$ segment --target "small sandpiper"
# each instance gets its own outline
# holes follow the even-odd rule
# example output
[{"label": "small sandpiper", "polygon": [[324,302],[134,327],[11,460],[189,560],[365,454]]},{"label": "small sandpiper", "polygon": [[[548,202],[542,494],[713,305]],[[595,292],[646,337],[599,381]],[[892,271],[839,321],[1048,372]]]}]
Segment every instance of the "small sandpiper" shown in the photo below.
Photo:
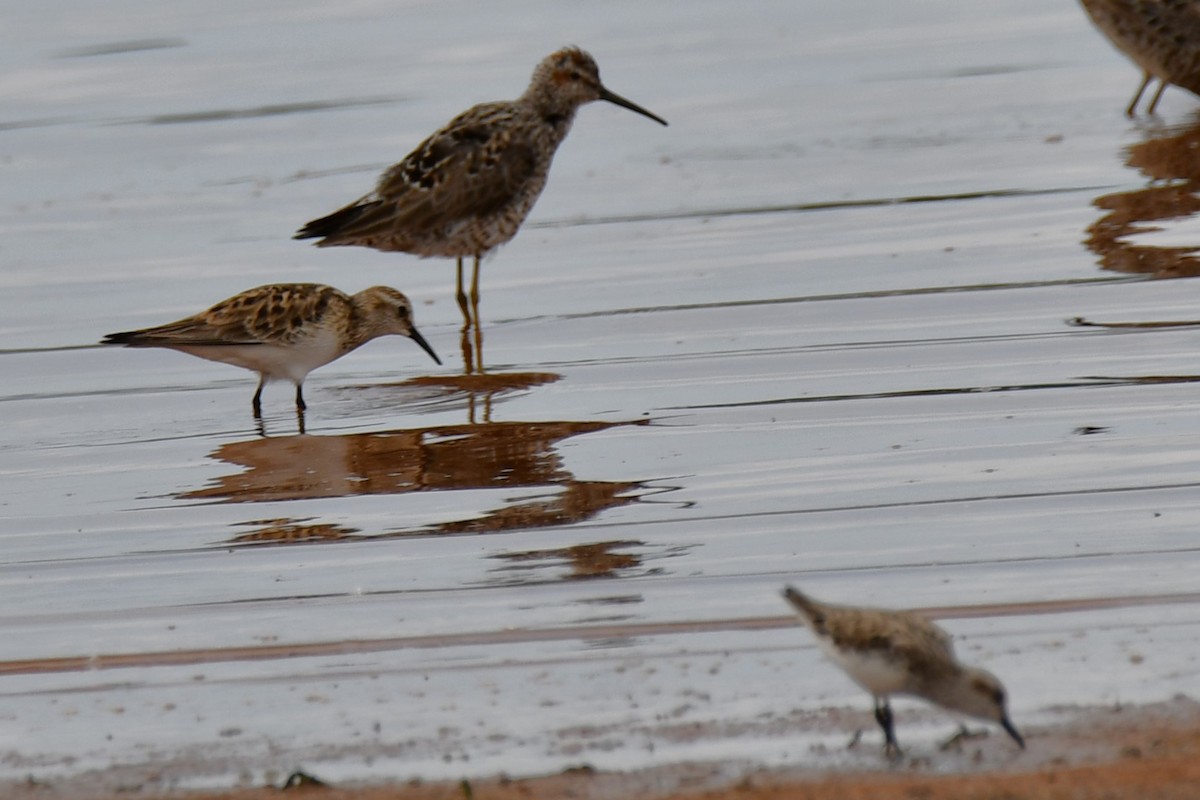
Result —
[{"label": "small sandpiper", "polygon": [[1004,689],[998,678],[983,670],[962,665],[955,658],[950,635],[929,620],[913,612],[831,605],[818,602],[789,586],[782,593],[815,635],[824,653],[858,684],[874,696],[875,717],[885,733],[885,751],[891,758],[901,754],[894,733],[889,697],[894,694],[916,696],[953,711],[997,723],[1024,749],[1024,740],[1008,718]]},{"label": "small sandpiper", "polygon": [[1195,0],[1079,0],[1096,27],[1121,51],[1143,70],[1143,80],[1126,111],[1126,116],[1133,117],[1138,103],[1150,83],[1156,79],[1161,82],[1146,112],[1152,115],[1166,87],[1172,83],[1200,96],[1200,3]]},{"label": "small sandpiper", "polygon": [[266,285],[251,289],[222,301],[207,310],[172,323],[146,329],[108,334],[101,344],[118,344],[134,347],[163,347],[259,372],[260,380],[252,401],[254,416],[261,419],[261,394],[267,380],[288,380],[296,386],[295,403],[301,416],[306,407],[301,388],[307,374],[380,336],[392,334],[410,337],[440,365],[441,361],[413,324],[411,304],[403,293],[388,287],[374,286],[351,296],[322,284],[295,283]]},{"label": "small sandpiper", "polygon": [[[595,100],[606,100],[666,125],[666,120],[603,87],[595,60],[580,48],[568,47],[551,54],[539,64],[525,93],[516,100],[478,104],[451,120],[397,164],[385,171],[371,193],[324,217],[309,222],[293,236],[297,239],[318,238],[317,247],[356,245],[384,251],[403,251],[423,257],[437,256],[457,258],[456,298],[467,326],[478,325],[479,269],[481,256],[514,237],[544,187],[555,151],[569,132],[578,107]],[[463,286],[463,257],[475,258],[469,305]]]}]

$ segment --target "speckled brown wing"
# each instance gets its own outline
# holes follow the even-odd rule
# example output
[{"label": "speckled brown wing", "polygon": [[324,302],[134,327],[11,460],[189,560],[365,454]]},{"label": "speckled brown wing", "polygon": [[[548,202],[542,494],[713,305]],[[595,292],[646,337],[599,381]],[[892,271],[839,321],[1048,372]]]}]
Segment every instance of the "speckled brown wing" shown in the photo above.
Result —
[{"label": "speckled brown wing", "polygon": [[332,287],[315,284],[276,284],[258,287],[231,297],[194,316],[160,326],[134,331],[111,334],[104,339],[104,343],[148,347],[193,347],[226,345],[289,344],[297,339],[305,326],[320,319],[328,310],[331,303],[349,302],[343,293]]},{"label": "speckled brown wing", "polygon": [[897,627],[898,631],[895,646],[902,652],[913,650],[929,655],[936,655],[939,659],[954,660],[953,640],[949,634],[924,617],[911,612],[896,612]]},{"label": "speckled brown wing", "polygon": [[1144,11],[1147,25],[1150,31],[1149,37],[1158,43],[1159,57],[1166,67],[1169,81],[1196,94],[1200,94],[1200,3],[1196,0],[1160,0],[1149,2],[1142,1],[1138,4]]},{"label": "speckled brown wing", "polygon": [[537,173],[537,155],[532,143],[512,137],[512,104],[492,103],[473,107],[427,139],[406,157],[383,175],[373,193],[327,217],[308,223],[295,238],[325,237],[319,244],[346,244],[365,243],[385,249],[383,240],[390,238],[401,244],[407,235],[423,238],[465,219],[484,217],[505,207]]},{"label": "speckled brown wing", "polygon": [[925,618],[911,612],[900,612],[852,609],[841,610],[831,607],[826,614],[825,628],[835,644],[840,648],[852,651],[875,652],[903,661],[914,675],[929,677],[937,675],[952,667],[954,659],[952,638],[947,633]]},{"label": "speckled brown wing", "polygon": [[1145,70],[1193,92],[1200,93],[1200,3],[1196,0],[1081,0],[1082,5],[1098,27],[1123,52]]}]

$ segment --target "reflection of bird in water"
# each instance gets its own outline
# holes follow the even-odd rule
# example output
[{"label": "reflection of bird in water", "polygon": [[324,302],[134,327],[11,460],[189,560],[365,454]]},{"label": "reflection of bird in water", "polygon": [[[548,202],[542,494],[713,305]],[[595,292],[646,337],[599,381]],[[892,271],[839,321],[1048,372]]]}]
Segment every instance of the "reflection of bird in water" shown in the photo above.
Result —
[{"label": "reflection of bird in water", "polygon": [[570,571],[561,577],[565,580],[590,580],[600,578],[613,578],[642,565],[644,559],[640,553],[622,553],[616,551],[624,549],[646,548],[645,542],[633,540],[614,540],[548,549],[540,549],[500,553],[489,557],[507,562],[510,566],[500,568],[507,571],[522,570],[528,572],[541,571],[549,564],[569,566]]},{"label": "reflection of bird in water", "polygon": [[365,532],[315,518],[261,519],[243,524],[253,528],[232,538],[236,543],[379,538],[420,534],[484,534],[549,526],[565,526],[588,520],[606,510],[640,502],[647,489],[635,481],[587,481],[577,479],[565,466],[561,442],[621,426],[646,426],[647,419],[630,422],[582,421],[501,422],[335,435],[268,437],[222,443],[209,457],[238,467],[206,486],[179,494],[178,499],[238,503],[269,503],[330,498],[489,489],[502,489],[503,505],[471,517],[455,511],[448,520]]},{"label": "reflection of bird in water", "polygon": [[[293,238],[319,238],[317,246],[352,245],[457,259],[457,299],[467,325],[478,325],[478,286],[480,257],[513,238],[543,189],[555,151],[570,130],[576,110],[582,105],[599,99],[614,103],[666,125],[666,121],[603,87],[594,59],[579,48],[568,47],[551,54],[537,66],[527,91],[515,101],[483,103],[460,114],[383,174],[373,192],[330,215],[308,222]],[[462,261],[466,255],[475,258],[469,308],[463,288]]]},{"label": "reflection of bird in water", "polygon": [[1146,112],[1152,115],[1167,85],[1175,84],[1200,96],[1200,0],[1080,0],[1096,27],[1120,50],[1143,70],[1143,80],[1126,111],[1127,116],[1133,117],[1138,103],[1149,84],[1157,78],[1160,84]]},{"label": "reflection of bird in water", "polygon": [[894,735],[892,714],[888,700],[890,694],[917,696],[951,710],[999,723],[1023,749],[1024,741],[1007,716],[1004,689],[996,677],[983,670],[962,665],[955,659],[949,634],[927,619],[911,612],[829,605],[817,601],[788,586],[783,594],[815,636],[826,655],[875,698],[875,717],[884,731],[888,755],[898,755],[899,749]]},{"label": "reflection of bird in water", "polygon": [[109,334],[102,343],[141,347],[164,347],[259,372],[260,380],[252,402],[255,417],[261,417],[261,396],[264,384],[271,379],[289,380],[296,386],[296,407],[300,414],[306,407],[302,394],[302,383],[309,372],[334,360],[379,336],[392,334],[410,337],[440,364],[438,357],[413,324],[411,304],[401,292],[388,287],[373,287],[350,296],[330,286],[315,284],[274,284],[251,289],[227,299],[194,316],[152,328]]},{"label": "reflection of bird in water", "polygon": [[1085,245],[1097,255],[1103,268],[1117,272],[1149,274],[1158,277],[1191,277],[1200,275],[1200,258],[1195,244],[1161,242],[1155,238],[1137,235],[1163,230],[1160,221],[1179,221],[1200,215],[1200,161],[1195,157],[1200,148],[1200,124],[1185,129],[1166,131],[1149,136],[1145,140],[1129,146],[1126,163],[1142,172],[1149,180],[1146,186],[1097,197],[1092,203],[1106,213],[1088,227]]}]

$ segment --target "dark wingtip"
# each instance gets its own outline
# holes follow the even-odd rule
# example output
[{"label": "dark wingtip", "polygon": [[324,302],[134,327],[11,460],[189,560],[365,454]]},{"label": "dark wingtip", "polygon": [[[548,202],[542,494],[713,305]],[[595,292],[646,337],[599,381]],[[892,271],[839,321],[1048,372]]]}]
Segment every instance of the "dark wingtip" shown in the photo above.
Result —
[{"label": "dark wingtip", "polygon": [[111,333],[104,336],[100,343],[105,345],[112,344],[128,344],[132,339],[136,332],[123,332]]},{"label": "dark wingtip", "polygon": [[805,608],[810,602],[807,596],[791,585],[786,585],[782,592],[782,596],[798,610]]},{"label": "dark wingtip", "polygon": [[792,606],[793,610],[814,625],[819,634],[822,623],[823,614],[820,604],[794,587],[789,585],[783,590],[783,597]]},{"label": "dark wingtip", "polygon": [[302,240],[322,237],[326,234],[317,229],[317,225],[325,220],[324,219],[318,220],[314,220],[307,223],[295,232],[291,238],[294,240]]},{"label": "dark wingtip", "polygon": [[[337,210],[323,217],[311,220],[302,226],[293,236],[294,240],[310,239],[314,238],[327,239],[343,233],[362,217],[365,212],[379,205],[379,202],[356,202]],[[317,242],[318,246],[323,246],[327,242]]]}]

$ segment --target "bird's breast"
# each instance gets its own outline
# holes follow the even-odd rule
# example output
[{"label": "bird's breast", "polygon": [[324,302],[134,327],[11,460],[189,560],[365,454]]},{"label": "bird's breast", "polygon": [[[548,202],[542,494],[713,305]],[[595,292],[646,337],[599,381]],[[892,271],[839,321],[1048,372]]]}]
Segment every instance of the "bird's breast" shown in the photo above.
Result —
[{"label": "bird's breast", "polygon": [[840,649],[824,638],[823,638],[818,640],[829,658],[839,666],[860,686],[875,695],[880,696],[903,692],[909,689],[910,675],[904,664],[888,656],[886,651]]}]

